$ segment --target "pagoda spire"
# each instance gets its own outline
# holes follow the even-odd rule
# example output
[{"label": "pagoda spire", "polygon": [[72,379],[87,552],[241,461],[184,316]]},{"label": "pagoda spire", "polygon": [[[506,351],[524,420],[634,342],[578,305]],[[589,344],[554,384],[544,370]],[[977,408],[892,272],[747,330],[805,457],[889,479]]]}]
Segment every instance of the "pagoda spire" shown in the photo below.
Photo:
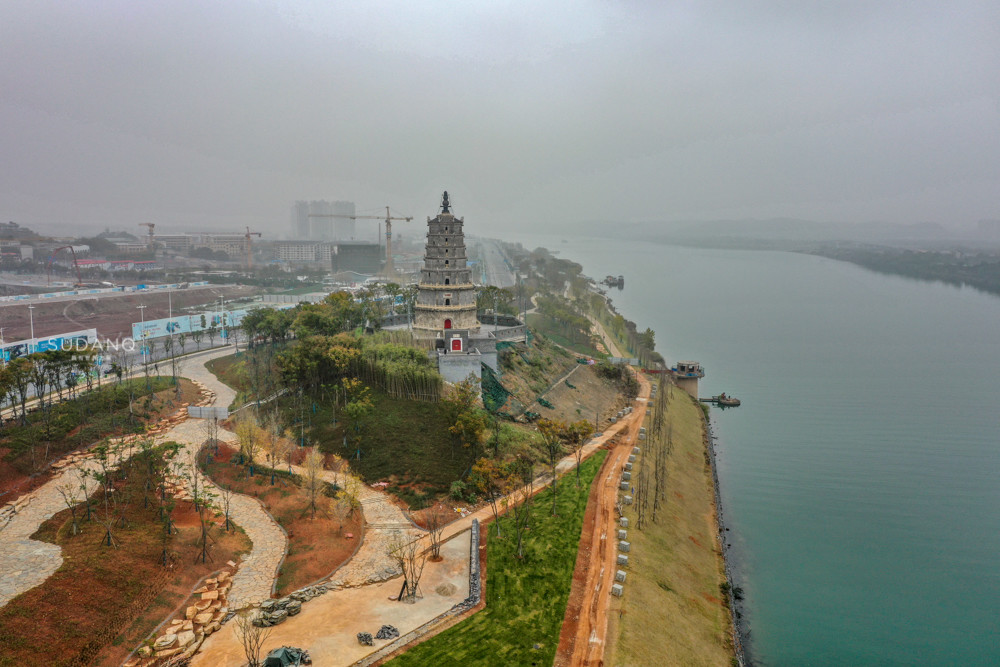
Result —
[{"label": "pagoda spire", "polygon": [[441,210],[441,214],[450,214],[450,204],[448,192],[444,191],[442,199]]}]

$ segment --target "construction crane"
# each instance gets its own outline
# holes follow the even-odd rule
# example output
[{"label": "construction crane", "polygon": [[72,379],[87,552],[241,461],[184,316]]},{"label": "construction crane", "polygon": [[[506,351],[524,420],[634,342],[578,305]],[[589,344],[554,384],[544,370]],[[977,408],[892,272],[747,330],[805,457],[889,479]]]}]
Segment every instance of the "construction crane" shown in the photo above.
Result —
[{"label": "construction crane", "polygon": [[73,258],[73,265],[78,279],[74,287],[80,287],[84,286],[75,253],[74,247],[70,245],[66,245],[54,249],[47,264],[47,283],[51,286],[51,271],[53,262],[56,255],[60,251],[68,249],[71,253]]},{"label": "construction crane", "polygon": [[147,245],[148,249],[152,252],[155,252],[155,239],[154,235],[155,223],[139,223],[139,226],[144,226],[148,228]]},{"label": "construction crane", "polygon": [[246,262],[248,273],[252,268],[252,236],[262,237],[262,233],[257,232],[253,232],[246,226],[245,242],[246,250]]},{"label": "construction crane", "polygon": [[355,220],[360,219],[372,219],[385,221],[386,234],[386,253],[385,276],[387,280],[391,280],[394,276],[394,271],[392,261],[392,239],[391,224],[393,220],[400,220],[408,222],[413,220],[413,216],[392,216],[390,212],[390,207],[386,206],[386,213],[384,218],[380,215],[357,215],[351,216],[339,214],[311,214],[307,217],[314,218],[343,218]]}]

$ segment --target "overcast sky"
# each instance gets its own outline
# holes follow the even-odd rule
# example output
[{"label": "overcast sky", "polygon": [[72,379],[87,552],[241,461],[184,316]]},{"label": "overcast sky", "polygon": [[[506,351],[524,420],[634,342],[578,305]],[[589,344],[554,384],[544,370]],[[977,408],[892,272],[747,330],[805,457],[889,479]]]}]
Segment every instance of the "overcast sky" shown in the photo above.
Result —
[{"label": "overcast sky", "polygon": [[1000,2],[955,0],[726,2],[439,2],[169,1],[0,2],[0,219],[43,228],[56,224],[137,228],[139,221],[194,231],[252,225],[274,238],[287,232],[290,205],[297,199],[349,199],[363,212],[385,205],[419,220],[436,213],[440,191],[446,189],[474,233],[486,233],[486,224],[526,230],[583,220],[637,221],[789,216],[828,221],[934,221],[957,226],[1000,216]]}]

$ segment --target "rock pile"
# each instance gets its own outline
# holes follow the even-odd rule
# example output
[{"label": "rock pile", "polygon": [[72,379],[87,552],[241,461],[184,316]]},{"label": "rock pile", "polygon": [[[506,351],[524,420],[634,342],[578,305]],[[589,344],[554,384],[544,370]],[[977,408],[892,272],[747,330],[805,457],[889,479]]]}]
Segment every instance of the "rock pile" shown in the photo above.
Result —
[{"label": "rock pile", "polygon": [[393,639],[399,637],[400,633],[398,629],[391,625],[382,625],[375,637],[378,639]]},{"label": "rock pile", "polygon": [[174,656],[189,657],[196,652],[205,638],[220,629],[229,611],[226,601],[228,593],[232,585],[232,575],[236,565],[232,560],[227,563],[230,569],[224,570],[215,577],[206,579],[203,586],[194,591],[193,597],[185,608],[182,617],[176,618],[166,625],[161,635],[150,645],[145,646],[137,652],[137,657],[126,663],[123,667],[145,667]]},{"label": "rock pile", "polygon": [[357,639],[359,643],[365,646],[374,646],[374,641],[373,637],[370,633],[364,632],[359,632],[357,635]]},{"label": "rock pile", "polygon": [[270,627],[282,623],[290,616],[296,615],[301,612],[302,601],[289,596],[278,600],[270,599],[263,601],[260,606],[259,611],[255,616],[253,620],[253,624],[259,627]]}]

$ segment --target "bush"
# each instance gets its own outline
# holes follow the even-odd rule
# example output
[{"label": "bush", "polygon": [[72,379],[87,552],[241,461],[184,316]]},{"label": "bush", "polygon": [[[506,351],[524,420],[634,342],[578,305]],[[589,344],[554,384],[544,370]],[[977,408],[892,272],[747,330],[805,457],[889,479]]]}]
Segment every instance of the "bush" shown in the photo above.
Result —
[{"label": "bush", "polygon": [[453,500],[462,500],[464,497],[466,489],[466,483],[460,480],[458,480],[451,483],[449,495]]}]

